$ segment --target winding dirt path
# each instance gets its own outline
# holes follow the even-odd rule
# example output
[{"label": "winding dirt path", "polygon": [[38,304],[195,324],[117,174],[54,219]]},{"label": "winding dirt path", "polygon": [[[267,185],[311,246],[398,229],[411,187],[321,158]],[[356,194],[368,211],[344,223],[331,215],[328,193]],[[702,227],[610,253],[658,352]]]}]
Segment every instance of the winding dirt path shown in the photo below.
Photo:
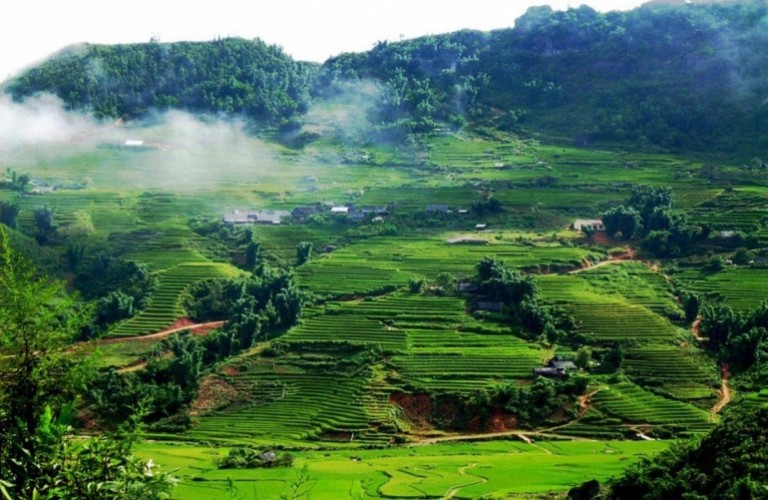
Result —
[{"label": "winding dirt path", "polygon": [[173,326],[162,331],[142,336],[126,337],[118,337],[98,340],[95,344],[109,344],[123,342],[140,341],[155,340],[164,338],[181,331],[189,330],[193,333],[199,335],[205,334],[224,325],[226,321],[214,321],[216,322],[198,323],[186,324],[182,326]]},{"label": "winding dirt path", "polygon": [[721,363],[722,375],[722,382],[719,399],[715,405],[712,408],[710,412],[713,417],[723,409],[731,400],[731,393],[729,385],[729,381],[731,374],[728,363]]},{"label": "winding dirt path", "polygon": [[578,397],[578,403],[580,407],[579,414],[579,419],[588,411],[591,406],[591,397],[598,392],[599,392],[603,389],[600,388]]},{"label": "winding dirt path", "polygon": [[572,441],[593,441],[590,439],[573,436],[563,435],[551,432],[547,432],[547,428],[540,431],[518,431],[520,430],[486,433],[460,434],[428,438],[410,444],[410,446],[418,446],[436,444],[446,442],[477,440],[492,440],[497,438],[512,437],[516,437],[522,441],[529,444],[534,444],[533,438],[541,436],[545,437],[549,436]]},{"label": "winding dirt path", "polygon": [[704,342],[709,340],[705,337],[701,336],[700,331],[701,318],[697,316],[697,317],[694,321],[691,326],[691,333],[699,342]]},{"label": "winding dirt path", "polygon": [[451,499],[455,497],[461,489],[470,486],[483,483],[487,483],[488,479],[484,477],[478,475],[472,474],[467,474],[467,469],[476,467],[478,463],[472,463],[466,466],[458,468],[458,474],[462,476],[470,476],[476,478],[477,480],[461,485],[455,486],[449,489],[443,497],[443,499]]}]

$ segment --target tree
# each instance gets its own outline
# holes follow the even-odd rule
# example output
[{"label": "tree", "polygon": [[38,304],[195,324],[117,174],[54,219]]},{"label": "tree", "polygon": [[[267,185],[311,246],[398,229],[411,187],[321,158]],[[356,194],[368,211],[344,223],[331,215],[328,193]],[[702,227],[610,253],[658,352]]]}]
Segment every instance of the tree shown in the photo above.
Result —
[{"label": "tree", "polygon": [[15,229],[17,226],[17,217],[20,211],[19,205],[4,201],[0,201],[0,223],[4,224],[9,227]]},{"label": "tree", "polygon": [[698,295],[694,292],[686,291],[681,294],[681,301],[685,314],[686,321],[691,322],[695,320],[699,313],[701,305],[701,300]]},{"label": "tree", "polygon": [[78,382],[67,374],[71,371],[69,364],[59,356],[66,342],[74,337],[77,327],[71,312],[71,302],[64,296],[61,284],[50,282],[37,274],[31,265],[11,248],[7,231],[0,226],[0,351],[5,355],[0,367],[0,427],[4,430],[0,441],[0,476],[16,485],[27,495],[34,488],[40,471],[36,465],[37,445],[36,437],[43,411],[48,404],[59,408],[62,404],[61,397],[70,393],[66,385]]},{"label": "tree", "polygon": [[761,499],[767,497],[768,471],[768,446],[768,407],[754,410],[737,410],[727,415],[722,423],[700,441],[675,445],[650,459],[646,458],[627,468],[622,476],[611,481],[609,490],[604,498],[615,499],[701,499],[706,498],[739,499]]},{"label": "tree", "polygon": [[82,245],[70,242],[66,251],[65,256],[68,265],[69,271],[76,272],[80,267],[82,265],[85,253],[85,247]]},{"label": "tree", "polygon": [[671,187],[654,187],[645,185],[641,185],[635,187],[627,204],[639,212],[644,222],[649,222],[652,218],[654,212],[658,209],[666,210],[671,209],[673,202],[673,193]]},{"label": "tree", "polygon": [[752,256],[750,252],[744,247],[740,247],[735,250],[736,251],[732,254],[731,259],[734,264],[741,265],[747,265],[752,260]]},{"label": "tree", "polygon": [[577,366],[583,369],[588,369],[591,361],[592,353],[591,349],[587,346],[583,346],[578,349],[574,362]]},{"label": "tree", "polygon": [[312,248],[312,242],[300,242],[297,247],[297,265],[301,265],[307,262],[311,256]]},{"label": "tree", "polygon": [[[259,260],[260,256],[260,243],[252,240],[249,240],[246,246],[245,253],[245,265],[247,270],[253,270]],[[247,230],[252,231],[250,228]]]},{"label": "tree", "polygon": [[50,281],[37,273],[30,263],[11,247],[7,231],[0,226],[0,352],[3,356],[0,369],[0,495],[6,498],[86,498],[90,499],[161,498],[170,491],[172,484],[164,474],[146,475],[148,464],[134,457],[130,451],[137,436],[135,428],[95,438],[73,441],[69,425],[73,412],[73,402],[93,371],[86,362],[73,360],[64,350],[69,341],[74,338],[82,321],[72,302],[64,293],[62,284]]},{"label": "tree", "polygon": [[611,208],[602,215],[602,219],[608,234],[615,237],[619,232],[626,239],[631,239],[641,232],[642,226],[642,219],[640,213],[632,207],[628,207],[622,206]]},{"label": "tree", "polygon": [[37,228],[37,239],[40,244],[44,244],[54,232],[56,228],[54,221],[54,209],[49,209],[47,205],[33,210],[33,216],[36,228]]}]

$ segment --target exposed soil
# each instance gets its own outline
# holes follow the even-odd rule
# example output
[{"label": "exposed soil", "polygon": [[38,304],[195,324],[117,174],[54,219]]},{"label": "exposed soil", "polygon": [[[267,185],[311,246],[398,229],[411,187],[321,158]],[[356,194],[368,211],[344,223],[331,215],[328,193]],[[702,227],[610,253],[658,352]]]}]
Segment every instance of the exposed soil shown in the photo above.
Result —
[{"label": "exposed soil", "polygon": [[721,389],[719,392],[720,395],[718,400],[711,410],[713,416],[720,412],[731,400],[731,393],[729,385],[729,381],[731,374],[728,363],[721,363],[722,375],[722,382]]},{"label": "exposed soil", "polygon": [[600,391],[600,389],[598,389],[578,397],[579,411],[579,419],[588,411],[591,406],[591,399],[593,395]]},{"label": "exposed soil", "polygon": [[703,342],[709,340],[705,337],[701,337],[700,330],[701,318],[697,317],[694,321],[691,326],[691,331],[693,335],[698,341]]},{"label": "exposed soil", "polygon": [[502,432],[517,429],[518,422],[515,416],[508,412],[507,412],[500,408],[494,408],[489,417],[486,430],[489,432]]},{"label": "exposed soil", "polygon": [[405,416],[410,422],[419,427],[423,428],[427,428],[433,412],[433,405],[431,397],[426,394],[408,394],[399,392],[395,392],[388,397],[390,402],[402,408]]},{"label": "exposed soil", "polygon": [[130,341],[145,341],[161,339],[181,331],[188,330],[197,335],[203,335],[211,331],[224,325],[225,321],[219,321],[204,323],[194,323],[187,318],[181,318],[176,321],[168,328],[159,332],[141,336],[131,337],[120,337],[104,339],[97,341],[98,344],[107,344]]},{"label": "exposed soil", "polygon": [[200,415],[227,405],[237,400],[239,396],[238,391],[231,385],[225,381],[215,376],[206,376],[201,382],[197,398],[192,402],[189,413],[192,416]]}]

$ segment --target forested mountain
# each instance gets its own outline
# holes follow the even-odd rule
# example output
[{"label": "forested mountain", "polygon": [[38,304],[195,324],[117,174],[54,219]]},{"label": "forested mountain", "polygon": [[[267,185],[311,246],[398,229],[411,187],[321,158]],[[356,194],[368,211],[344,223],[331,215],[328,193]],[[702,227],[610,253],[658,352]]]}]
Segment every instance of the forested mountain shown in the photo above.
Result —
[{"label": "forested mountain", "polygon": [[222,39],[210,42],[154,43],[130,45],[87,45],[71,47],[41,65],[30,70],[11,83],[7,90],[18,99],[41,91],[55,92],[69,107],[89,110],[99,117],[138,117],[151,109],[180,108],[191,111],[236,114],[269,123],[281,124],[306,110],[316,65],[294,61],[278,47],[268,45],[259,40]]},{"label": "forested mountain", "polygon": [[490,32],[463,32],[396,43],[381,43],[368,53],[343,55],[327,61],[321,70],[325,78],[374,78],[385,83],[383,109],[407,113],[415,120],[416,130],[423,129],[428,118],[461,123],[460,115],[472,120],[484,118],[496,126],[520,131],[539,132],[551,137],[585,143],[597,140],[705,150],[765,145],[768,140],[768,106],[768,57],[763,48],[768,37],[768,7],[763,1],[709,5],[647,6],[628,12],[599,13],[586,6],[555,13],[548,7],[532,8],[516,22],[515,28]]},{"label": "forested mountain", "polygon": [[547,7],[531,8],[512,28],[489,32],[465,31],[393,43],[381,42],[368,52],[335,56],[320,66],[293,61],[278,48],[256,41],[228,39],[204,43],[191,43],[87,46],[70,49],[9,83],[6,88],[16,99],[40,91],[54,91],[71,107],[88,109],[101,116],[139,116],[154,107],[238,114],[269,123],[286,124],[306,109],[312,93],[316,99],[334,94],[340,81],[374,80],[380,88],[372,121],[381,128],[395,130],[399,137],[481,121],[501,128],[582,145],[598,141],[681,149],[755,153],[768,144],[768,33],[768,6],[760,0],[696,5],[649,4],[629,12],[599,13],[585,6],[559,13]]}]

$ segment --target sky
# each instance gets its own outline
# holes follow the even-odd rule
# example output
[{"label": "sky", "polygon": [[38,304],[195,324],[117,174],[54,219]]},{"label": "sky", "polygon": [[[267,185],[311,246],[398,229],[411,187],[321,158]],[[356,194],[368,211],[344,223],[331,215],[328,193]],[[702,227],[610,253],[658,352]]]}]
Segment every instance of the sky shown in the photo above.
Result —
[{"label": "sky", "polygon": [[78,43],[141,43],[156,38],[163,42],[187,40],[209,40],[219,37],[236,36],[249,39],[258,38],[281,47],[297,60],[321,62],[333,55],[368,50],[378,41],[389,41],[466,29],[489,30],[508,27],[531,6],[547,4],[559,10],[586,4],[600,11],[631,9],[641,4],[643,0],[318,0],[136,0],[126,1],[104,0],[10,0],[0,10],[0,81],[27,67],[33,65],[66,46]]}]

